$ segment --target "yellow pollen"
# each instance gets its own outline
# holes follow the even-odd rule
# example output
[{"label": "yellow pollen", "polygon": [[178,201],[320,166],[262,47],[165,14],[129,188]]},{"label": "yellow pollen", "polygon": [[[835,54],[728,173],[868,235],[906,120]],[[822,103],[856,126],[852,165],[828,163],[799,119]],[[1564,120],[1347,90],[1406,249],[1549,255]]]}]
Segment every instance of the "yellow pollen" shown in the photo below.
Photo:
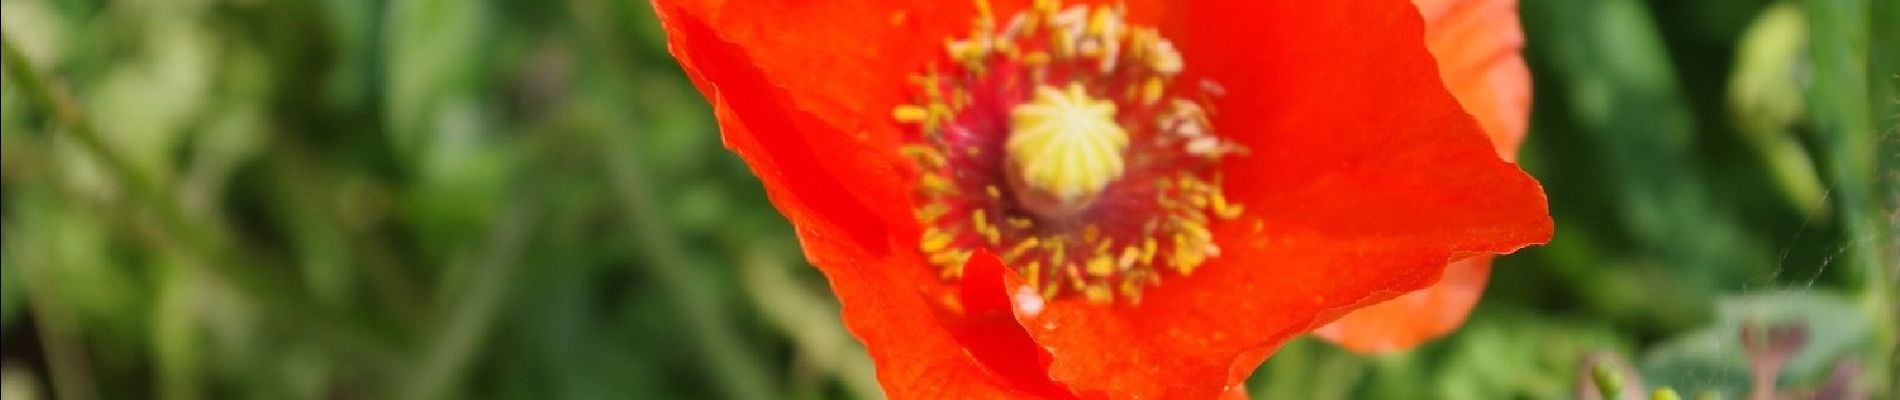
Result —
[{"label": "yellow pollen", "polygon": [[918,208],[915,213],[917,218],[921,221],[934,221],[948,213],[950,211],[949,207],[943,204],[931,204]]},{"label": "yellow pollen", "polygon": [[1157,103],[1160,99],[1165,89],[1165,83],[1158,77],[1151,77],[1145,81],[1141,87],[1141,102],[1145,105],[1151,106]]},{"label": "yellow pollen", "polygon": [[1086,269],[1089,275],[1095,277],[1104,277],[1108,276],[1116,271],[1114,261],[1108,257],[1104,256],[1097,256],[1089,260],[1086,264]]},{"label": "yellow pollen", "polygon": [[1141,251],[1132,246],[1124,247],[1118,262],[1118,267],[1124,269],[1128,269],[1140,260]]},{"label": "yellow pollen", "polygon": [[1115,119],[1116,107],[1112,102],[1090,96],[1081,84],[1071,83],[1064,91],[1042,85],[1033,100],[1017,106],[1012,111],[1011,130],[1005,147],[1010,160],[1018,167],[1019,178],[1030,188],[1054,197],[1063,202],[1081,202],[1092,198],[1123,173],[1124,166],[1123,153],[1129,143],[1128,134]]},{"label": "yellow pollen", "polygon": [[947,161],[942,154],[928,147],[920,146],[906,146],[900,149],[901,154],[913,160],[921,167],[928,169],[941,169],[947,167]]},{"label": "yellow pollen", "polygon": [[954,189],[953,185],[949,180],[938,175],[930,174],[932,175],[923,175],[920,179],[918,188],[926,193],[941,194],[953,193]]},{"label": "yellow pollen", "polygon": [[1020,242],[1006,253],[1003,260],[1012,262],[1019,259],[1025,254],[1039,246],[1039,241],[1032,237]]},{"label": "yellow pollen", "polygon": [[1083,292],[1084,298],[1093,303],[1106,303],[1110,299],[1111,293],[1107,287],[1102,285],[1091,285],[1084,287]]},{"label": "yellow pollen", "polygon": [[955,238],[954,233],[932,228],[926,231],[920,243],[920,250],[927,252],[938,252],[947,248]]},{"label": "yellow pollen", "polygon": [[928,110],[924,107],[913,105],[901,105],[893,109],[893,117],[900,122],[907,123],[916,123],[923,122],[928,116]]},{"label": "yellow pollen", "polygon": [[1030,286],[1035,287],[1042,287],[1041,279],[1042,277],[1041,267],[1041,263],[1036,261],[1031,261],[1024,267],[1025,271],[1024,276]]}]

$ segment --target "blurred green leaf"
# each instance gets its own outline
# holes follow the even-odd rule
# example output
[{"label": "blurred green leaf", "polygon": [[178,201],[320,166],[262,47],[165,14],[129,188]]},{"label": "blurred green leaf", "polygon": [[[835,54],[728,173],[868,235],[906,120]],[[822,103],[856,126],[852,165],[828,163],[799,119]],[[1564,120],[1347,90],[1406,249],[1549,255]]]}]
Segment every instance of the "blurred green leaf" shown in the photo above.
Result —
[{"label": "blurred green leaf", "polygon": [[1763,324],[1796,324],[1807,330],[1806,342],[1780,373],[1778,388],[1810,387],[1830,372],[1836,363],[1845,357],[1863,355],[1862,350],[1875,338],[1873,325],[1858,303],[1850,297],[1825,291],[1785,291],[1758,293],[1726,297],[1719,300],[1716,323],[1658,345],[1647,352],[1641,360],[1644,378],[1653,385],[1665,385],[1692,391],[1717,390],[1726,398],[1740,398],[1749,389],[1749,359],[1740,334],[1746,326]]},{"label": "blurred green leaf", "polygon": [[[1697,150],[1696,121],[1653,16],[1643,3],[1635,0],[1590,1],[1532,0],[1521,4],[1528,41],[1527,52],[1541,92],[1562,94],[1539,96],[1539,107],[1547,108],[1543,122],[1558,121],[1574,124],[1562,132],[1540,131],[1531,134],[1532,142],[1547,147],[1552,136],[1578,135],[1554,138],[1590,150],[1580,154],[1575,147],[1549,147],[1533,149],[1545,155],[1527,158],[1525,165],[1534,172],[1550,169],[1593,168],[1608,187],[1565,187],[1563,181],[1548,183],[1554,200],[1573,191],[1591,192],[1589,196],[1607,196],[1609,210],[1577,210],[1553,200],[1553,212],[1561,223],[1597,223],[1576,211],[1609,211],[1618,228],[1640,247],[1638,254],[1656,256],[1657,265],[1669,269],[1672,288],[1706,293],[1743,284],[1747,278],[1769,270],[1775,257],[1745,233],[1727,204],[1712,198],[1708,180],[1699,167],[1705,162]],[[1549,165],[1550,160],[1586,162],[1587,166]],[[1592,235],[1616,235],[1611,232],[1591,231]],[[1590,159],[1579,159],[1579,155],[1595,155]]]},{"label": "blurred green leaf", "polygon": [[1585,355],[1603,351],[1624,352],[1630,345],[1603,324],[1552,317],[1507,306],[1480,308],[1466,325],[1451,336],[1405,353],[1359,356],[1316,340],[1307,339],[1290,342],[1258,369],[1248,383],[1257,399],[1295,398],[1302,399],[1365,398],[1398,399],[1429,398],[1460,399],[1520,398],[1525,399],[1568,399],[1573,397],[1575,385]]},{"label": "blurred green leaf", "polygon": [[382,23],[390,28],[381,45],[382,58],[386,63],[387,100],[383,112],[391,123],[387,128],[397,152],[412,163],[458,166],[471,150],[480,126],[469,119],[482,115],[470,95],[480,87],[483,68],[490,66],[485,52],[493,27],[487,8],[453,0],[403,0],[389,2]]},{"label": "blurred green leaf", "polygon": [[[1824,169],[1829,176],[1839,220],[1846,234],[1839,262],[1849,283],[1859,287],[1871,314],[1883,326],[1896,326],[1895,277],[1900,274],[1900,246],[1897,242],[1895,213],[1900,213],[1900,181],[1895,175],[1900,165],[1900,145],[1894,144],[1900,114],[1890,113],[1897,108],[1893,79],[1900,79],[1900,57],[1893,54],[1900,43],[1893,17],[1900,14],[1891,0],[1812,0],[1804,3],[1811,20],[1809,53],[1814,65],[1814,79],[1805,94],[1827,156]],[[1891,328],[1876,333],[1880,339],[1865,349],[1872,354],[1895,354],[1897,333]],[[1900,365],[1876,362],[1868,364],[1872,376],[1893,376]],[[1876,396],[1900,393],[1900,382],[1877,388]]]},{"label": "blurred green leaf", "polygon": [[1742,37],[1734,71],[1729,83],[1730,108],[1737,121],[1737,130],[1761,156],[1772,172],[1776,186],[1789,202],[1800,208],[1803,215],[1817,215],[1826,196],[1812,157],[1791,128],[1802,118],[1803,108],[1799,83],[1807,78],[1801,75],[1809,69],[1805,55],[1807,29],[1805,16],[1796,4],[1780,3],[1765,9]]},{"label": "blurred green leaf", "polygon": [[189,399],[206,397],[203,391],[205,354],[199,351],[202,347],[198,308],[199,296],[206,292],[205,281],[183,268],[166,268],[160,280],[157,300],[151,303],[153,316],[151,339],[154,356],[155,376],[160,397],[170,399]]}]

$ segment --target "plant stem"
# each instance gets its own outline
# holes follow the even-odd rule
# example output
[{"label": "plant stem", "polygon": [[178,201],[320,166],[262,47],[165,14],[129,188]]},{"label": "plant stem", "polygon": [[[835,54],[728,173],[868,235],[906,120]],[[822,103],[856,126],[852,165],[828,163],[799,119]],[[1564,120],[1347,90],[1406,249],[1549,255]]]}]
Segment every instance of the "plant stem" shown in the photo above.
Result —
[{"label": "plant stem", "polygon": [[[539,188],[525,187],[517,191],[519,199],[502,215],[489,233],[484,252],[475,266],[468,283],[449,304],[454,306],[441,330],[427,342],[429,346],[422,355],[414,377],[399,398],[422,400],[446,398],[453,394],[453,388],[486,337],[522,263],[523,250],[529,240],[534,224],[545,207]],[[537,186],[531,183],[520,186]]]},{"label": "plant stem", "polygon": [[744,255],[742,277],[745,290],[755,307],[769,320],[790,336],[800,352],[809,355],[819,369],[840,379],[847,390],[859,399],[877,399],[883,396],[868,355],[843,328],[836,304],[827,303],[824,295],[811,292],[806,286],[800,285],[789,273],[783,255],[756,247],[749,249],[736,249]]},{"label": "plant stem", "polygon": [[9,223],[0,230],[0,237],[5,239],[4,247],[10,256],[18,257],[19,278],[27,282],[19,288],[24,289],[27,299],[26,304],[32,311],[32,315],[38,324],[36,330],[43,345],[55,398],[62,400],[88,400],[98,398],[84,341],[79,335],[78,322],[72,312],[54,291],[60,287],[49,283],[55,278],[48,275],[54,257],[43,252],[50,243],[20,243],[43,236],[26,234]]},{"label": "plant stem", "polygon": [[619,196],[627,222],[631,225],[647,260],[644,264],[663,291],[683,312],[690,335],[699,341],[711,373],[718,378],[727,398],[750,400],[768,399],[780,391],[764,370],[766,366],[736,335],[723,301],[709,288],[712,278],[706,275],[702,266],[692,265],[667,222],[645,172],[638,162],[639,157],[621,135],[606,134],[597,146],[606,149],[600,156],[609,174],[614,193]]}]

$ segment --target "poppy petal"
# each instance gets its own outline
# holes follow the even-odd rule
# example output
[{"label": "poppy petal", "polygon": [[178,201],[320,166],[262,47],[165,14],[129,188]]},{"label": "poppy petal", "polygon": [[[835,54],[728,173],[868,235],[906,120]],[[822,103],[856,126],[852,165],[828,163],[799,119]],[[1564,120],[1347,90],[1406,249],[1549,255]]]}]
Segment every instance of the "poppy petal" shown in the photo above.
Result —
[{"label": "poppy petal", "polygon": [[1377,304],[1359,309],[1315,331],[1316,335],[1354,352],[1375,353],[1404,350],[1451,332],[1462,324],[1479,299],[1490,271],[1490,254],[1450,263],[1441,280],[1429,287]]},{"label": "poppy petal", "polygon": [[[725,34],[744,31],[747,22],[733,15],[750,11],[723,12],[717,2],[656,2],[655,6],[668,33],[670,47],[690,77],[713,104],[726,143],[759,175],[771,200],[796,228],[808,260],[822,269],[841,303],[847,328],[864,343],[876,363],[879,380],[892,398],[998,398],[1026,393],[967,352],[975,338],[991,337],[985,329],[1022,330],[1014,324],[974,323],[959,313],[956,288],[942,284],[913,251],[894,251],[891,238],[912,235],[907,199],[892,172],[859,173],[846,180],[836,171],[875,165],[879,172],[894,168],[862,135],[852,135],[820,115],[849,101],[806,107],[806,93],[791,95],[797,77],[788,78],[784,61],[762,61],[755,42],[738,42]],[[844,99],[854,95],[841,88],[829,95]]]},{"label": "poppy petal", "polygon": [[1435,57],[1444,83],[1466,110],[1476,117],[1502,157],[1507,160],[1515,160],[1517,151],[1526,133],[1531,102],[1530,76],[1521,54],[1524,39],[1519,23],[1516,0],[1412,0],[1426,20],[1426,45]]},{"label": "poppy petal", "polygon": [[1192,3],[1177,11],[1188,21],[1176,42],[1192,71],[1225,87],[1226,96],[1216,103],[1215,128],[1246,145],[1250,153],[1223,163],[1228,195],[1246,206],[1248,216],[1215,229],[1222,255],[1190,276],[1168,278],[1137,306],[1101,307],[1073,301],[1055,302],[1038,314],[1016,316],[1051,355],[1050,375],[1085,397],[1099,392],[1113,397],[1210,398],[1232,389],[1281,342],[1350,311],[1436,282],[1447,262],[1484,253],[1502,253],[1547,240],[1552,229],[1541,188],[1518,168],[1499,159],[1479,127],[1440,83],[1415,8],[1403,0],[1343,2],[1256,2],[1235,0]]},{"label": "poppy petal", "polygon": [[[1504,160],[1514,160],[1528,121],[1531,89],[1528,71],[1521,57],[1522,36],[1516,12],[1516,0],[1413,0],[1425,18],[1427,46],[1436,58],[1442,80],[1467,111],[1477,118]],[[1489,257],[1458,262],[1448,267],[1445,278],[1433,286],[1351,313],[1314,333],[1349,350],[1365,353],[1405,350],[1453,331],[1463,323],[1481,295],[1489,270]]]},{"label": "poppy petal", "polygon": [[[876,225],[906,228],[914,224],[901,159],[897,153],[899,128],[889,114],[892,107],[907,100],[911,88],[908,77],[941,54],[941,37],[967,30],[971,6],[953,7],[930,1],[881,2],[867,1],[814,2],[687,0],[654,2],[669,36],[669,46],[697,87],[725,114],[719,115],[726,144],[748,162],[768,187],[778,185],[790,195],[806,198],[803,211],[780,207],[784,212],[811,212],[826,218],[843,218],[850,239],[882,246],[886,236]],[[760,128],[752,131],[729,129],[736,119]]]}]

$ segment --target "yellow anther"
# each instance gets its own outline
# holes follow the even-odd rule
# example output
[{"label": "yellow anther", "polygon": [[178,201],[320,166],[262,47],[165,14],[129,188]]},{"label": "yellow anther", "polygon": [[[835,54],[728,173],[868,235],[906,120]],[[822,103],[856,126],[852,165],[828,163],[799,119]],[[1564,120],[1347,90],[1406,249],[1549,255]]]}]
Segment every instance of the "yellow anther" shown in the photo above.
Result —
[{"label": "yellow anther", "polygon": [[951,232],[932,228],[925,231],[920,242],[920,250],[926,253],[937,253],[947,249],[954,240],[956,236]]},{"label": "yellow anther", "polygon": [[1064,245],[1061,240],[1055,240],[1047,243],[1046,247],[1051,263],[1060,263],[1066,260],[1065,252],[1067,246]]},{"label": "yellow anther", "polygon": [[1116,270],[1114,261],[1108,257],[1104,256],[1098,256],[1087,261],[1086,266],[1086,271],[1090,276],[1101,277],[1105,277],[1111,274]]},{"label": "yellow anther", "polygon": [[1185,225],[1184,230],[1187,234],[1191,235],[1190,238],[1196,239],[1201,242],[1210,242],[1214,239],[1211,231],[1205,224],[1198,222],[1192,222]]},{"label": "yellow anther", "polygon": [[1005,261],[1015,261],[1039,245],[1039,240],[1033,237],[1022,241],[1005,253],[1004,257]]},{"label": "yellow anther", "polygon": [[1001,231],[987,219],[986,212],[981,209],[971,211],[971,224],[978,234],[982,235],[987,242],[993,245],[1001,243]]},{"label": "yellow anther", "polygon": [[1056,27],[1049,32],[1050,46],[1052,53],[1058,58],[1066,58],[1074,55],[1076,43],[1068,30],[1061,27]]},{"label": "yellow anther", "polygon": [[930,116],[934,120],[947,120],[953,117],[955,113],[948,105],[941,102],[933,102],[927,106]]},{"label": "yellow anther", "polygon": [[1060,5],[1059,4],[1060,2],[1056,0],[1035,0],[1032,6],[1035,13],[1045,18],[1053,19],[1054,16],[1058,13]]},{"label": "yellow anther", "polygon": [[1127,269],[1135,265],[1140,259],[1141,251],[1135,247],[1132,246],[1128,247],[1124,247],[1118,260],[1118,268]]},{"label": "yellow anther", "polygon": [[1085,201],[1100,193],[1109,183],[1121,176],[1124,167],[1123,152],[1129,145],[1128,133],[1115,121],[1116,108],[1113,103],[1090,96],[1080,84],[1073,83],[1064,90],[1043,86],[1032,101],[1017,106],[1012,110],[1011,133],[1006,144],[1006,150],[1022,182],[1029,187],[1066,203]]},{"label": "yellow anther", "polygon": [[1040,51],[1032,51],[1023,55],[1023,63],[1028,66],[1037,67],[1043,66],[1048,64],[1051,58],[1048,53]]},{"label": "yellow anther", "polygon": [[1129,279],[1125,279],[1120,282],[1119,287],[1120,294],[1128,299],[1130,303],[1139,303],[1142,289],[1140,281]]},{"label": "yellow anther", "polygon": [[961,268],[961,265],[966,262],[973,253],[972,251],[964,250],[960,251],[952,251],[935,253],[930,255],[929,260],[931,264],[944,268]]},{"label": "yellow anther", "polygon": [[926,194],[948,194],[954,192],[954,187],[947,179],[935,174],[924,174],[919,179],[919,187],[920,191]]},{"label": "yellow anther", "polygon": [[1042,287],[1042,273],[1042,264],[1038,261],[1030,261],[1024,268],[1025,273],[1024,274],[1027,284],[1033,287]]},{"label": "yellow anther", "polygon": [[940,266],[940,278],[942,279],[949,280],[960,279],[963,272],[963,264],[961,263],[944,264]]},{"label": "yellow anther", "polygon": [[934,170],[941,169],[947,166],[947,161],[942,155],[932,148],[925,146],[912,145],[900,148],[900,153],[915,162],[921,167],[928,170]]},{"label": "yellow anther", "polygon": [[906,104],[895,107],[892,111],[893,118],[899,122],[904,123],[918,123],[922,122],[930,115],[926,108],[916,105]]},{"label": "yellow anther", "polygon": [[1092,303],[1102,304],[1110,302],[1112,293],[1106,285],[1097,283],[1084,286],[1082,292],[1085,299]]},{"label": "yellow anther", "polygon": [[1144,240],[1143,245],[1141,259],[1141,263],[1152,265],[1155,257],[1158,251],[1158,242],[1153,238],[1148,238]]},{"label": "yellow anther", "polygon": [[984,50],[979,43],[973,40],[958,40],[946,39],[945,46],[947,53],[949,53],[952,59],[962,62],[971,62],[977,59],[982,55]]},{"label": "yellow anther", "polygon": [[1173,236],[1172,261],[1176,270],[1183,275],[1190,274],[1205,261],[1206,255],[1201,247],[1196,246],[1197,242],[1190,242],[1186,235],[1177,233]]},{"label": "yellow anther", "polygon": [[[934,101],[941,98],[941,92],[943,80],[943,76],[933,68],[925,73],[914,78],[914,83],[920,85],[925,92],[925,97]],[[957,54],[952,51],[952,55]]]},{"label": "yellow anther", "polygon": [[1213,202],[1211,209],[1218,218],[1225,219],[1233,219],[1239,217],[1243,210],[1243,206],[1239,204],[1228,203],[1221,191],[1214,191],[1211,195]]},{"label": "yellow anther", "polygon": [[1161,98],[1165,89],[1165,83],[1160,77],[1150,77],[1144,81],[1141,87],[1141,101],[1143,105],[1154,106]]},{"label": "yellow anther", "polygon": [[1133,59],[1145,60],[1153,48],[1153,44],[1159,40],[1159,31],[1151,27],[1139,27],[1134,29],[1130,34],[1127,51],[1129,56]]},{"label": "yellow anther", "polygon": [[1170,41],[1165,39],[1158,39],[1150,49],[1146,57],[1152,69],[1165,76],[1173,76],[1179,73],[1184,66],[1181,56]]},{"label": "yellow anther", "polygon": [[1113,40],[1109,36],[1109,24],[1113,16],[1111,8],[1105,6],[1093,8],[1086,28],[1089,35],[1105,40]]},{"label": "yellow anther", "polygon": [[988,30],[993,29],[995,19],[994,19],[992,7],[988,0],[975,0],[975,5],[977,9],[977,16],[975,22],[980,28],[987,32]]},{"label": "yellow anther", "polygon": [[918,220],[927,222],[936,220],[945,215],[950,211],[948,206],[940,203],[928,204],[917,209],[915,213]]}]

